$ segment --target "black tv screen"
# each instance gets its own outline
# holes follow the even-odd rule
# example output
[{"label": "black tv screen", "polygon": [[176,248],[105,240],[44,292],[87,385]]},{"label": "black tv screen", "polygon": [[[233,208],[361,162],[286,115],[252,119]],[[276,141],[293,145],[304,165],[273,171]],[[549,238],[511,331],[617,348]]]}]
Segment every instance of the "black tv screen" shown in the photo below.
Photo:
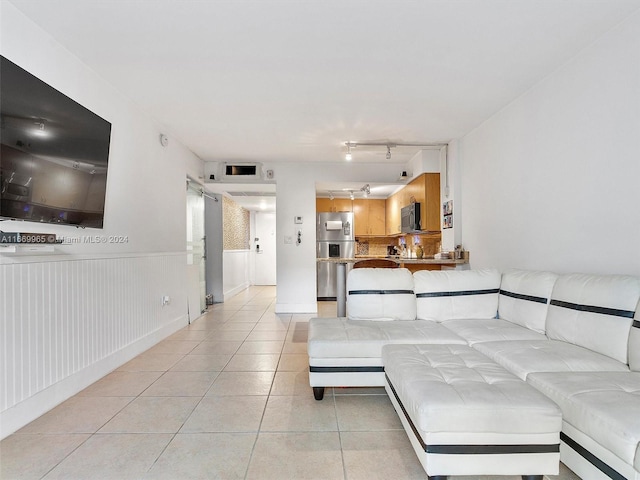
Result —
[{"label": "black tv screen", "polygon": [[99,228],[103,226],[111,127],[110,123],[2,56],[0,56],[0,106],[1,124],[0,139],[1,143],[0,160],[0,218],[11,219]]}]

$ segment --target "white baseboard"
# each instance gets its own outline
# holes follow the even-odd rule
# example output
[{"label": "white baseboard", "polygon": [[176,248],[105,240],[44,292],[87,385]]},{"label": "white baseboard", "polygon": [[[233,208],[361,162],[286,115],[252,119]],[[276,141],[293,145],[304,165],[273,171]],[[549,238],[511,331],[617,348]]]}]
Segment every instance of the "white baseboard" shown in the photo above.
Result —
[{"label": "white baseboard", "polygon": [[250,284],[248,282],[237,286],[233,288],[228,291],[224,292],[224,300],[225,302],[232,298],[234,296],[246,289],[250,287]]}]

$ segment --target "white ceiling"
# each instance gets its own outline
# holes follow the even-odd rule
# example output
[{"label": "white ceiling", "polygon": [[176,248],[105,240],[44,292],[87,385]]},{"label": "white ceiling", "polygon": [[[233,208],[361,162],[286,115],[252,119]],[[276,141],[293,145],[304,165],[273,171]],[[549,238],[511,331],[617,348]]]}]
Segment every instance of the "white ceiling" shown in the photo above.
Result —
[{"label": "white ceiling", "polygon": [[[9,0],[81,60],[152,115],[166,134],[179,140],[205,161],[298,161],[331,162],[344,160],[344,141],[375,142],[444,142],[463,136],[556,69],[640,7],[640,0],[323,0],[225,0]],[[386,162],[386,149],[354,149],[354,162]],[[390,161],[403,165],[417,152],[399,148]]]}]

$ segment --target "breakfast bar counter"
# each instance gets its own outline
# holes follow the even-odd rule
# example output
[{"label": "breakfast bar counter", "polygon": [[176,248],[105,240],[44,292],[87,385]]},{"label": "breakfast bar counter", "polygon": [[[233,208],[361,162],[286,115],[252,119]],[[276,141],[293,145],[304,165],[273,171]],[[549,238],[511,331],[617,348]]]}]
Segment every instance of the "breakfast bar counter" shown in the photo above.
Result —
[{"label": "breakfast bar counter", "polygon": [[447,258],[443,259],[427,258],[385,257],[373,256],[363,256],[344,258],[340,257],[318,258],[316,262],[328,262],[337,264],[336,289],[337,317],[346,317],[346,276],[347,272],[346,265],[355,263],[362,260],[377,258],[388,258],[397,262],[400,268],[408,268],[411,272],[424,269],[469,269],[469,259],[467,251],[464,259],[453,259]]}]

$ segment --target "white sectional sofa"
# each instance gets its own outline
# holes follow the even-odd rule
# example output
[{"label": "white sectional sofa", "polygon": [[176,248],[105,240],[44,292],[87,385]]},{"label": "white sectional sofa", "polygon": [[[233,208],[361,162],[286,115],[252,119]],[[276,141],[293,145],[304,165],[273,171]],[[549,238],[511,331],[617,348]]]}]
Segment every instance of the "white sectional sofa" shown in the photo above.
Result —
[{"label": "white sectional sofa", "polygon": [[[309,330],[309,377],[316,399],[321,400],[325,386],[385,386],[428,476],[436,478],[460,474],[516,474],[536,477],[553,472],[549,465],[557,462],[553,438],[558,437],[560,459],[582,478],[640,479],[640,279],[632,276],[568,274],[512,270],[501,274],[494,269],[461,271],[421,271],[413,274],[403,269],[355,269],[347,277],[347,318],[312,318]],[[509,427],[508,405],[530,420]],[[477,411],[483,412],[475,423],[467,420]],[[544,431],[536,431],[541,424],[548,425]],[[487,426],[495,425],[500,435]],[[468,432],[460,424],[469,425]]]}]

